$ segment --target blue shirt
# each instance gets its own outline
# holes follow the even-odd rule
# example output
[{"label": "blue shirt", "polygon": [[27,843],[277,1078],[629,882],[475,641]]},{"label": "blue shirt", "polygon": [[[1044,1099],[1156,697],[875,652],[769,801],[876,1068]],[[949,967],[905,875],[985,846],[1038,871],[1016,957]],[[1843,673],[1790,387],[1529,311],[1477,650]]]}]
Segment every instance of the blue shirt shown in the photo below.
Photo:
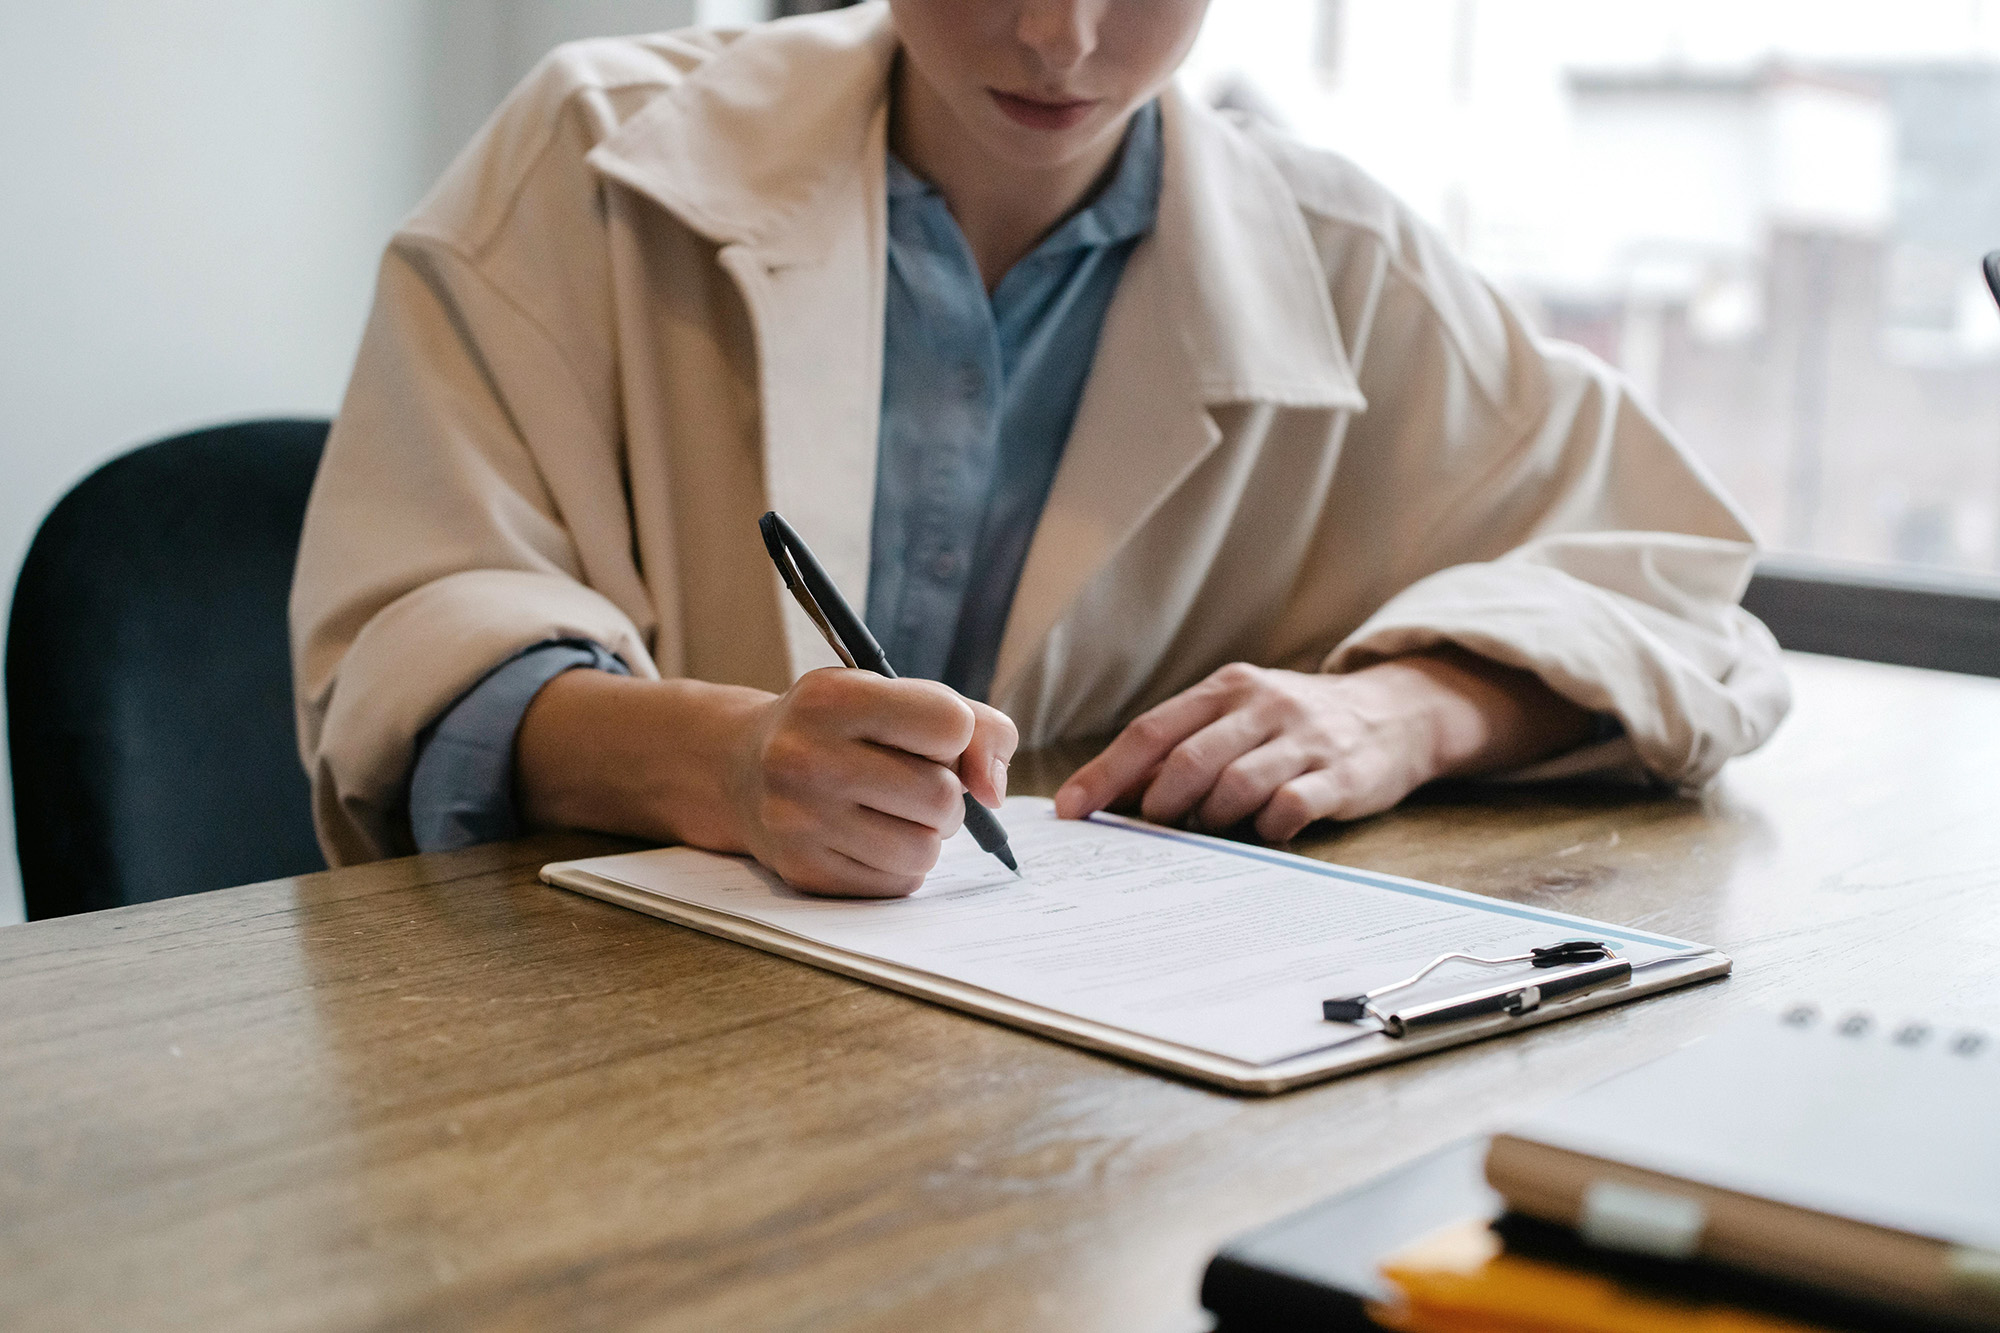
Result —
[{"label": "blue shirt", "polygon": [[513,745],[526,710],[544,684],[570,669],[591,668],[629,675],[624,664],[606,649],[588,640],[551,640],[528,648],[490,672],[418,738],[409,801],[413,840],[422,851],[450,850],[515,837],[520,831],[513,790]]},{"label": "blue shirt", "polygon": [[[1160,117],[1156,102],[1135,114],[1115,169],[1094,200],[1059,225],[988,294],[968,244],[939,192],[890,155],[882,404],[865,620],[900,674],[942,680],[970,698],[986,698],[1014,592],[1083,394],[1104,318],[1128,257],[1156,220],[1162,161]],[[517,835],[511,751],[521,718],[543,684],[578,666],[623,672],[626,666],[597,644],[562,641],[534,645],[488,674],[420,737],[409,797],[413,837],[422,851],[447,850]]]},{"label": "blue shirt", "polygon": [[1156,216],[1161,164],[1159,113],[1155,103],[1134,116],[1118,165],[1093,201],[1062,223],[1002,277],[989,298],[972,252],[940,193],[890,157],[883,393],[865,620],[899,674],[941,680],[970,698],[986,699],[1018,579],[1080,402],[1104,319],[1126,261]]}]

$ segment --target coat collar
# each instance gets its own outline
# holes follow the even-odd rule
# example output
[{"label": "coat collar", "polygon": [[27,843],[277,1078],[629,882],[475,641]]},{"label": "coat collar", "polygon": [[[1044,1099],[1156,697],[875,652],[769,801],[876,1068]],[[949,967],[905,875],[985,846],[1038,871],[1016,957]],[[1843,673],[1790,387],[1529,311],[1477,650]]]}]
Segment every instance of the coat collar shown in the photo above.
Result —
[{"label": "coat collar", "polygon": [[[721,245],[749,245],[770,261],[824,258],[828,205],[847,196],[846,187],[871,152],[878,157],[884,146],[872,132],[886,104],[890,72],[898,44],[885,4],[877,2],[816,16],[761,24],[745,31],[646,105],[595,148],[588,159],[596,169],[651,198],[696,231]],[[861,174],[882,175],[878,161]]]},{"label": "coat collar", "polygon": [[[854,178],[881,178],[879,127],[897,44],[887,5],[879,0],[833,13],[754,26],[643,108],[591,152],[593,167],[656,201],[699,233],[723,245],[747,244],[772,264],[827,258],[827,205],[850,196]],[[1171,85],[1162,96],[1167,158],[1157,235],[1147,248],[1179,270],[1171,301],[1186,363],[1205,402],[1246,401],[1360,407],[1360,396],[1327,295],[1326,279],[1293,195],[1269,157],[1226,121]]]},{"label": "coat collar", "polygon": [[[831,575],[855,597],[866,585],[879,411],[885,253],[887,92],[897,44],[887,5],[878,1],[829,14],[753,27],[645,106],[590,154],[596,170],[646,196],[722,248],[722,261],[743,288],[758,338],[768,500],[809,536]],[[1156,227],[1132,255],[1108,313],[1088,388],[1016,595],[993,685],[997,702],[1086,582],[1222,438],[1207,410],[1220,403],[1260,402],[1290,407],[1359,410],[1365,406],[1332,309],[1327,279],[1295,196],[1269,157],[1229,122],[1171,86],[1161,97],[1165,159]],[[802,616],[787,626],[796,671],[818,662],[817,642]]]}]

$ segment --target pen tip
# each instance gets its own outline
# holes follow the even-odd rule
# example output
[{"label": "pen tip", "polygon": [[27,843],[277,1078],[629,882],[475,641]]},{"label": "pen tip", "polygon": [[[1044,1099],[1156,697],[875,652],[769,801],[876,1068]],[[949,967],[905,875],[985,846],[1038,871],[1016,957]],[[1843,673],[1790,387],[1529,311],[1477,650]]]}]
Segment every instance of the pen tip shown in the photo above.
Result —
[{"label": "pen tip", "polygon": [[1021,872],[1016,860],[1009,847],[1004,844],[994,851],[994,855],[1010,870],[1014,872],[1017,877],[1021,877]]}]

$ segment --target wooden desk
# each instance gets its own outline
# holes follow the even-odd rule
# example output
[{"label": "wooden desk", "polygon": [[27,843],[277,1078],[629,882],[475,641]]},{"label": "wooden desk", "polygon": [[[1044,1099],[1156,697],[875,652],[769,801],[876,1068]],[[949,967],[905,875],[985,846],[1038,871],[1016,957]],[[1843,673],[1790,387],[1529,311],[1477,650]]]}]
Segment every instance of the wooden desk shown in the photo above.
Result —
[{"label": "wooden desk", "polygon": [[[1203,1090],[536,884],[536,865],[611,844],[556,838],[379,865],[0,931],[0,1328],[1199,1330],[1196,1282],[1211,1251],[1229,1235],[1707,1031],[1735,1012],[1803,997],[1871,1003],[1887,1016],[1957,1004],[2000,1009],[2000,682],[1799,657],[1796,712],[1777,739],[1700,799],[1624,798],[1599,792],[1443,797],[1312,840],[1312,853],[1717,943],[1737,957],[1734,979],[1267,1101]],[[1065,768],[1060,758],[1023,766],[1016,785],[1049,788]]]}]

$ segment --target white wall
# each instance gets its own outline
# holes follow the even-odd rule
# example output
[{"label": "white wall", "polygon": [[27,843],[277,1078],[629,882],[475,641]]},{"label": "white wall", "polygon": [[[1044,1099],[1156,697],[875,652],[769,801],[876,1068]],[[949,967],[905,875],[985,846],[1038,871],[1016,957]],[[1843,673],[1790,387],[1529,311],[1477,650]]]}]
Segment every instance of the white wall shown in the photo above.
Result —
[{"label": "white wall", "polygon": [[[571,37],[685,24],[697,11],[693,0],[9,0],[0,6],[0,578],[8,591],[37,523],[63,491],[103,460],[138,443],[199,424],[260,415],[332,413],[342,388],[368,304],[377,254],[394,224],[509,86],[549,44]],[[21,916],[10,794],[0,774],[0,924]],[[715,19],[755,16],[757,0],[708,0]]]}]

